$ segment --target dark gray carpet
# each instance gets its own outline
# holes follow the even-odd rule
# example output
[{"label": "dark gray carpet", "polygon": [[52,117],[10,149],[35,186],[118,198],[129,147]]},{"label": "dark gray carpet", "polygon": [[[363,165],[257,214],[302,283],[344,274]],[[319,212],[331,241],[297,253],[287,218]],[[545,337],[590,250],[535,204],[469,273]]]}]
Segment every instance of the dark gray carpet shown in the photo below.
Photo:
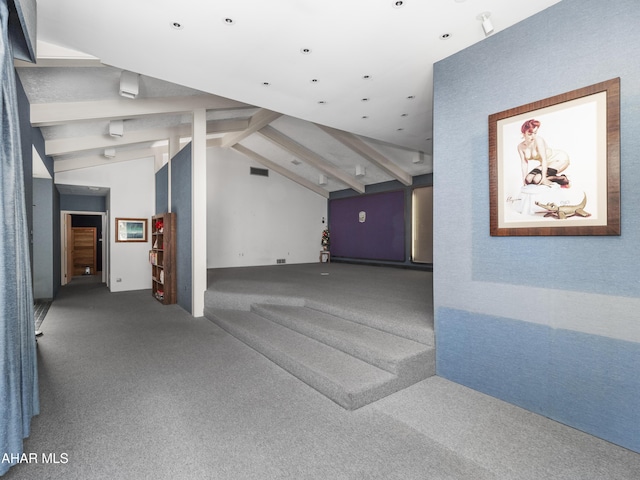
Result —
[{"label": "dark gray carpet", "polygon": [[175,305],[161,306],[147,291],[110,294],[104,286],[96,284],[64,287],[49,310],[38,345],[41,412],[32,422],[31,437],[25,441],[25,452],[67,458],[66,463],[32,463],[15,466],[2,478],[13,479],[350,479],[517,479],[634,480],[640,477],[640,456],[631,452],[435,376],[356,411],[346,411],[202,317],[195,320]]}]

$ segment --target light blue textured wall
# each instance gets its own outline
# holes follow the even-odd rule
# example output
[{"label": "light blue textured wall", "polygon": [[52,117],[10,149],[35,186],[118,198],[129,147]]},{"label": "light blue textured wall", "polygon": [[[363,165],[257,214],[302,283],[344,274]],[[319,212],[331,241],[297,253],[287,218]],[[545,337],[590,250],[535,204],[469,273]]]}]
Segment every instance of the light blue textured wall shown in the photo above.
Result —
[{"label": "light blue textured wall", "polygon": [[192,278],[192,184],[191,178],[192,174],[191,144],[187,144],[172,160],[171,167],[171,198],[172,212],[176,213],[177,249],[176,253],[177,271],[177,304],[192,314],[192,291],[193,287]]},{"label": "light blue textured wall", "polygon": [[[640,239],[640,215],[636,212],[640,199],[640,154],[640,63],[634,60],[640,48],[640,3],[636,0],[564,0],[548,9],[434,65],[434,295],[439,374],[640,452],[638,431],[640,404],[637,368],[640,355],[640,256],[636,255]],[[622,236],[596,237],[493,237],[489,236],[488,115],[606,80],[621,77],[621,160]]]}]

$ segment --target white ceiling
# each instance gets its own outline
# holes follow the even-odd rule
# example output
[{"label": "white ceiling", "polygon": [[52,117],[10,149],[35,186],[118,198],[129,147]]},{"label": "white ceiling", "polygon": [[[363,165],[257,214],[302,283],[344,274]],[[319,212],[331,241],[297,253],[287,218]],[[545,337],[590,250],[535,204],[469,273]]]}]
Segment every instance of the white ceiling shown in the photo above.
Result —
[{"label": "white ceiling", "polygon": [[[32,106],[32,122],[43,130],[48,155],[53,155],[57,171],[154,155],[167,150],[157,144],[191,123],[190,109],[206,107],[210,142],[229,146],[269,166],[287,170],[295,181],[303,179],[326,192],[397,179],[432,172],[432,64],[485,38],[479,14],[488,13],[497,35],[504,29],[552,5],[560,0],[342,0],[214,0],[111,0],[107,3],[81,0],[38,0],[38,61],[35,67],[17,62],[18,72]],[[140,73],[140,92],[135,101],[118,96],[121,70]],[[125,135],[118,140],[107,135],[110,118],[125,119]],[[109,161],[103,155],[105,147],[116,147],[117,156]],[[327,175],[327,185],[317,186],[319,174]],[[365,168],[365,176],[355,176],[356,165]]]}]

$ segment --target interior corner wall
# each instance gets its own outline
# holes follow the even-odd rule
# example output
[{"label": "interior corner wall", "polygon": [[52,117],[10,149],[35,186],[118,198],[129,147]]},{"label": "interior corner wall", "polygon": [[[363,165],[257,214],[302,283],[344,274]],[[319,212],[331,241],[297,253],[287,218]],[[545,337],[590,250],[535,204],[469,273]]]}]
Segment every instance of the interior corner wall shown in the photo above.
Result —
[{"label": "interior corner wall", "polygon": [[[30,119],[30,105],[24,89],[17,73],[14,73],[18,100],[18,110],[20,129],[21,146],[23,163],[24,184],[27,228],[31,238],[33,234],[33,210],[31,207],[33,203],[33,152],[32,129]],[[32,274],[33,276],[33,238],[29,240],[29,251]]]},{"label": "interior corner wall", "polygon": [[[640,9],[636,0],[565,0],[434,65],[434,299],[438,374],[640,453],[640,378],[637,368],[640,363],[640,292],[639,271],[640,218],[636,212],[640,199],[640,155],[640,62],[630,61],[640,49]],[[621,236],[533,237],[490,237],[489,228],[488,115],[614,78],[621,77]]]},{"label": "interior corner wall", "polygon": [[[365,193],[360,194],[350,189],[332,192],[330,196],[328,218],[331,235],[331,249],[332,259],[352,263],[357,263],[410,267],[422,269],[430,269],[431,265],[414,263],[411,256],[412,248],[412,201],[413,189],[433,185],[433,174],[414,176],[412,186],[406,186],[398,181],[392,181],[366,186]],[[386,218],[387,225],[382,226],[386,231],[382,233],[386,240],[387,248],[379,244],[379,238],[372,230],[364,231],[358,227],[366,226],[367,220],[379,216]],[[396,213],[389,211],[387,202],[393,202],[392,196],[401,192],[404,200],[402,206],[396,205]],[[364,225],[359,224],[358,214],[362,209],[366,214]],[[388,251],[393,243],[393,256]],[[352,218],[347,221],[344,217],[345,213]],[[382,202],[376,202],[377,197]]]},{"label": "interior corner wall", "polygon": [[292,264],[319,262],[321,234],[325,225],[321,221],[327,217],[327,199],[270,170],[268,176],[250,175],[250,167],[265,168],[234,150],[215,147],[207,149],[207,214],[208,222],[207,267],[212,268],[275,265],[279,259]]},{"label": "interior corner wall", "polygon": [[148,252],[151,248],[150,234],[147,242],[115,242],[115,218],[143,218],[150,219],[154,213],[155,202],[154,157],[149,157],[131,161],[110,163],[88,168],[56,173],[55,183],[73,185],[106,187],[110,189],[108,200],[109,221],[109,287],[112,292],[150,289],[151,267],[148,261]]},{"label": "interior corner wall", "polygon": [[[33,239],[34,261],[34,298],[55,298],[61,285],[61,257],[59,253],[61,244],[60,231],[60,194],[54,186],[54,180],[55,175],[53,158],[45,154],[45,142],[41,130],[33,126],[30,130],[32,144],[51,176],[47,183],[38,184],[37,179],[34,178],[34,205],[33,210],[34,218]],[[43,193],[36,190],[44,185],[50,196],[41,198],[40,204],[36,196]],[[41,268],[45,270],[51,269],[51,277],[47,279],[43,275]],[[47,258],[44,252],[50,252],[51,257]],[[44,283],[37,287],[39,281]]]},{"label": "interior corner wall", "polygon": [[176,256],[177,304],[188,312],[192,314],[192,294],[193,288],[192,265],[192,145],[191,142],[171,159],[171,209],[176,217]]}]

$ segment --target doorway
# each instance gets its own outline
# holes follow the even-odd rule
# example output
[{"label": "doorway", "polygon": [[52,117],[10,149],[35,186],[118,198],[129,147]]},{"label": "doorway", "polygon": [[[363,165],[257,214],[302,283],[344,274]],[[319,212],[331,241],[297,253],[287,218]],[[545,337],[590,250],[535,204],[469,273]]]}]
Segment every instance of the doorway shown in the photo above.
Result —
[{"label": "doorway", "polygon": [[62,259],[61,284],[66,286],[74,277],[85,276],[90,276],[103,283],[107,283],[108,250],[105,246],[103,239],[109,236],[106,227],[106,213],[96,212],[79,212],[61,211],[61,218],[62,228],[61,253]]}]

